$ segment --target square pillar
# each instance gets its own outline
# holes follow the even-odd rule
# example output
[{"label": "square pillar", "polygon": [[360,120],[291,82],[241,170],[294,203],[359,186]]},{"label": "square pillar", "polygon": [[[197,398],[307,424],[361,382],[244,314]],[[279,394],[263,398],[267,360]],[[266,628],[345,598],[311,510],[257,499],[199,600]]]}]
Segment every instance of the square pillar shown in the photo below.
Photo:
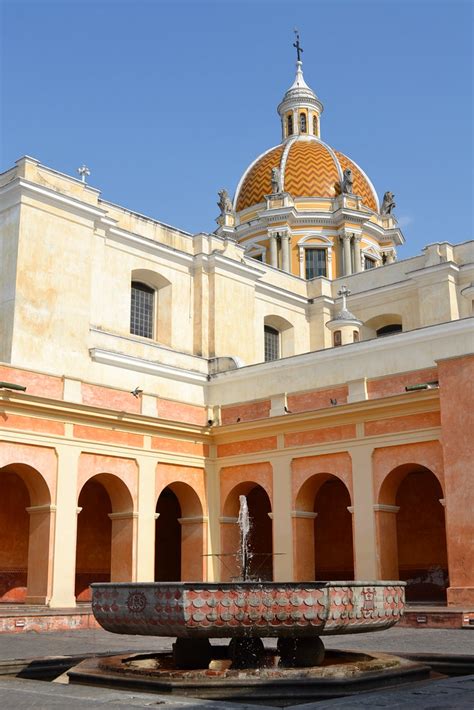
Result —
[{"label": "square pillar", "polygon": [[355,579],[370,580],[377,579],[377,555],[375,531],[374,511],[372,463],[373,447],[361,445],[350,449],[352,461],[353,499],[353,531],[354,565]]},{"label": "square pillar", "polygon": [[291,458],[286,456],[270,459],[273,471],[273,495],[272,508],[273,530],[273,575],[274,581],[293,581],[293,536],[291,502]]}]

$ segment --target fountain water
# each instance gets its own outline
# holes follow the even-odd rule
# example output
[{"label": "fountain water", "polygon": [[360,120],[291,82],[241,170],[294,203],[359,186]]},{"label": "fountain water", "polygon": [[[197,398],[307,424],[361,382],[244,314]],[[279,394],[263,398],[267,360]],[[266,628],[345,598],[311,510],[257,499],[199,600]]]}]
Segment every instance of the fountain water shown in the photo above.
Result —
[{"label": "fountain water", "polygon": [[[250,579],[251,550],[249,545],[251,524],[246,497],[240,496],[239,528],[240,542],[237,554],[241,569],[241,580],[228,583],[189,582],[129,583],[97,583],[92,585],[93,595],[92,605],[94,616],[103,628],[113,633],[176,637],[172,654],[154,653],[136,656],[118,656],[85,661],[68,673],[72,682],[114,684],[187,694],[202,698],[272,701],[282,705],[345,694],[411,678],[426,677],[430,669],[426,666],[393,656],[340,652],[326,652],[319,636],[375,631],[392,627],[403,616],[405,583],[398,581],[265,582]],[[266,637],[278,638],[277,650],[265,649],[262,640]],[[210,638],[230,638],[229,647],[210,645]]]}]

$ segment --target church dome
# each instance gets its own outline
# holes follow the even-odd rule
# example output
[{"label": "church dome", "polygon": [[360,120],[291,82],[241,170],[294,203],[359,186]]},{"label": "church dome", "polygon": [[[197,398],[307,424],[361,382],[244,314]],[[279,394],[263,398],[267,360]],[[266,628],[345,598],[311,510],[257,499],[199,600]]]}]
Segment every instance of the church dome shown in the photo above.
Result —
[{"label": "church dome", "polygon": [[272,192],[271,173],[273,168],[279,168],[282,191],[287,192],[294,198],[307,197],[333,198],[340,194],[344,170],[348,168],[352,169],[353,185],[353,193],[361,197],[364,205],[374,211],[380,211],[377,195],[371,181],[357,164],[342,153],[333,149],[315,136],[296,135],[281,144],[268,150],[257,158],[244,173],[237,188],[234,200],[234,209],[238,212],[263,202],[266,196]]}]

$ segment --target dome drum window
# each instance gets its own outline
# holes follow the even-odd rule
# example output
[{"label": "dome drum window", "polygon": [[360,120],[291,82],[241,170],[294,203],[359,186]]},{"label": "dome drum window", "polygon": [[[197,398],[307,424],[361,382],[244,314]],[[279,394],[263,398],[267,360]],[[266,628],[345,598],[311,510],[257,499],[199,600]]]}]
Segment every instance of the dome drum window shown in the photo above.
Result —
[{"label": "dome drum window", "polygon": [[301,113],[299,117],[299,121],[300,133],[307,133],[307,118],[305,113]]},{"label": "dome drum window", "polygon": [[304,250],[305,272],[305,278],[308,280],[322,276],[327,277],[328,270],[327,267],[327,249],[318,247],[305,247]]}]

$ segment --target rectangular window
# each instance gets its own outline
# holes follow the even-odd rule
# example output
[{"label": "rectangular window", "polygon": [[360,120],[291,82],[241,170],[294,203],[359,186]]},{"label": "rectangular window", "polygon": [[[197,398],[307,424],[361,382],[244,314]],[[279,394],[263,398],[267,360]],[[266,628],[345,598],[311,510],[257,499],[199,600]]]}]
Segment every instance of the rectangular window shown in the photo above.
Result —
[{"label": "rectangular window", "polygon": [[131,334],[133,334],[148,338],[153,338],[153,312],[154,290],[145,285],[138,282],[133,282],[131,290],[131,307],[130,330]]},{"label": "rectangular window", "polygon": [[279,331],[269,326],[264,326],[264,354],[265,362],[271,361],[275,360],[279,358]]},{"label": "rectangular window", "polygon": [[364,268],[365,270],[373,268],[375,268],[375,260],[367,256],[364,256]]},{"label": "rectangular window", "polygon": [[326,249],[320,248],[305,248],[305,269],[306,279],[312,279],[321,276],[327,276],[326,257]]}]

